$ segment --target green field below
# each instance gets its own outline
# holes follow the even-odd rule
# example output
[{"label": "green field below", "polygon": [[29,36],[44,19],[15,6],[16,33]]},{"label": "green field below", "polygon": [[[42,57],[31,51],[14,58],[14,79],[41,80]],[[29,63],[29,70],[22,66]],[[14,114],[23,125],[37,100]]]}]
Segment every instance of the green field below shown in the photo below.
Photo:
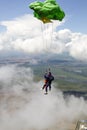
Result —
[{"label": "green field below", "polygon": [[[51,71],[53,74],[55,78],[54,83],[56,84],[55,87],[63,91],[81,91],[85,92],[83,91],[87,92],[87,67],[86,65],[84,66],[83,67],[81,63],[81,65],[79,64],[60,64],[62,63],[58,64],[57,63],[55,64],[50,64],[50,67]],[[45,72],[47,68],[48,70],[49,66],[48,64],[43,65],[45,64],[39,64],[41,65],[33,66],[32,66],[34,73],[35,76],[34,79],[36,81],[42,80]]]}]

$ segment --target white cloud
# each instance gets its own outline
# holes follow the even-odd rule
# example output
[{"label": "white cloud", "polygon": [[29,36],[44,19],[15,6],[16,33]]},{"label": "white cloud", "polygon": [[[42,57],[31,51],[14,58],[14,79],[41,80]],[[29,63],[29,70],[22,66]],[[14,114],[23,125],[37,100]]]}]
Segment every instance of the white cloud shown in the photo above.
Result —
[{"label": "white cloud", "polygon": [[72,33],[72,37],[71,42],[66,45],[67,47],[65,48],[67,48],[70,55],[75,58],[79,60],[87,61],[87,35],[83,34],[85,35],[78,33]]},{"label": "white cloud", "polygon": [[55,30],[57,26],[61,24],[61,23],[57,21],[56,20],[54,25],[53,23],[48,25],[49,24],[41,24],[43,23],[39,20],[38,20],[31,15],[26,15],[21,17],[20,17],[10,21],[2,21],[0,24],[1,25],[6,27],[8,29],[5,32],[0,34],[0,47],[1,45],[0,49],[2,50],[3,49],[7,50],[11,49],[16,50],[20,50],[30,53],[35,53],[39,52],[40,53],[44,52],[44,50],[50,50],[50,46],[52,38],[51,39],[52,35],[54,29]]},{"label": "white cloud", "polygon": [[6,29],[4,32],[0,33],[0,48],[1,52],[3,50],[10,51],[8,50],[14,51],[18,51],[25,52],[33,54],[38,54],[46,52],[52,53],[61,54],[64,52],[68,52],[69,55],[77,59],[82,60],[86,60],[87,62],[87,35],[70,31],[69,29],[65,29],[57,31],[57,27],[64,23],[66,21],[61,22],[55,21],[52,22],[54,23],[46,24],[41,24],[43,23],[39,20],[38,20],[31,15],[27,15],[8,21],[2,21],[0,24],[1,25],[6,27]]},{"label": "white cloud", "polygon": [[76,33],[70,31],[69,29],[63,29],[65,30],[61,30],[57,32],[56,32],[55,36],[55,40],[57,45],[55,46],[55,50],[58,50],[57,46],[61,45],[60,46],[59,49],[61,49],[60,53],[61,51],[61,53],[66,52],[68,52],[69,55],[76,59],[80,60],[87,61],[87,35],[85,34],[78,33],[74,32]]}]

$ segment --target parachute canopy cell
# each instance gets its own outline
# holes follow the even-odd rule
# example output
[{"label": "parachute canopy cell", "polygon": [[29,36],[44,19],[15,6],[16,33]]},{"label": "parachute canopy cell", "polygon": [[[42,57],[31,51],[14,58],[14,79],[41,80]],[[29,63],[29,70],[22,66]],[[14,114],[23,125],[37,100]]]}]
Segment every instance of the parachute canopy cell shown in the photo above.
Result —
[{"label": "parachute canopy cell", "polygon": [[29,8],[34,10],[34,17],[35,17],[40,20],[44,23],[48,23],[53,21],[50,20],[57,20],[62,21],[65,16],[65,15],[64,11],[63,11],[55,0],[45,0],[44,2],[36,1],[30,4],[29,7]]}]

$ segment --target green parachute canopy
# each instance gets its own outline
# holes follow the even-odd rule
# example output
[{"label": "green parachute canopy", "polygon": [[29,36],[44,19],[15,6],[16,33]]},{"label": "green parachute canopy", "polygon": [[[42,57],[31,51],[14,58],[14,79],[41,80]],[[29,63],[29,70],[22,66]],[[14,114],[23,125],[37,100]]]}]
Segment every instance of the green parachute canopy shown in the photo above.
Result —
[{"label": "green parachute canopy", "polygon": [[50,20],[56,20],[63,21],[61,20],[65,17],[65,13],[64,12],[56,2],[55,0],[46,0],[43,2],[36,1],[30,4],[29,7],[30,8],[34,10],[34,17],[38,18],[39,19],[44,23],[48,23],[53,21]]}]

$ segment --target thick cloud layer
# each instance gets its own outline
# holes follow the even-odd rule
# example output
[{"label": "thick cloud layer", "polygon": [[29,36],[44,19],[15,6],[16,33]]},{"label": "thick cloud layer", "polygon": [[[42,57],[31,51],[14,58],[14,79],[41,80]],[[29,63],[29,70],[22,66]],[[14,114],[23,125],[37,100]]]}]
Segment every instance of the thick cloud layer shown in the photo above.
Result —
[{"label": "thick cloud layer", "polygon": [[77,98],[73,96],[70,96],[66,98],[64,98],[63,93],[59,90],[55,90],[54,85],[56,84],[52,85],[52,90],[48,95],[44,95],[44,93],[41,89],[42,85],[43,85],[43,81],[38,82],[34,82],[34,78],[33,71],[29,68],[13,66],[12,65],[10,66],[6,66],[0,67],[0,74],[2,74],[0,77],[0,129],[3,130],[50,130],[54,130],[61,129],[59,130],[71,129],[75,129],[75,126],[78,119],[86,119],[87,117],[87,102],[82,98]]},{"label": "thick cloud layer", "polygon": [[68,52],[69,55],[77,59],[87,61],[87,45],[86,47],[87,41],[87,35],[70,31],[69,29],[65,29],[57,31],[57,27],[64,23],[66,21],[60,22],[56,21],[52,21],[54,22],[49,24],[44,24],[39,20],[38,20],[31,15],[27,15],[17,18],[14,19],[10,21],[4,21],[0,22],[0,25],[6,27],[6,29],[5,31],[0,33],[0,50],[3,51],[17,51],[25,52],[31,54],[39,54],[48,52],[54,54],[54,53],[58,54],[62,54],[66,52]]}]

